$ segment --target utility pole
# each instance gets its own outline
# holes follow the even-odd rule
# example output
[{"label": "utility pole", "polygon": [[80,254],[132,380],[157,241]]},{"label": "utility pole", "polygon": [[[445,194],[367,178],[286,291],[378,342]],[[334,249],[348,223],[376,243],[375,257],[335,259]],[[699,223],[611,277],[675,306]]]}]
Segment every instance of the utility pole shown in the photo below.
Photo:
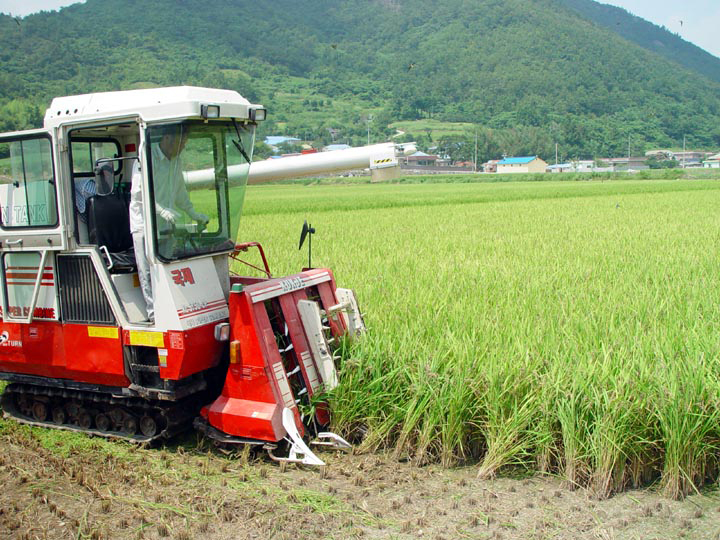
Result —
[{"label": "utility pole", "polygon": [[478,158],[478,134],[476,130],[475,135],[475,141],[474,162],[474,172],[476,173],[478,170],[477,164]]},{"label": "utility pole", "polygon": [[685,168],[686,156],[686,135],[684,135],[683,138],[683,151],[682,168]]},{"label": "utility pole", "polygon": [[631,135],[628,135],[628,147],[627,162],[627,166],[628,170],[630,169],[630,165],[631,145]]},{"label": "utility pole", "polygon": [[558,163],[558,144],[556,141],[555,148],[555,165],[559,164]]},{"label": "utility pole", "polygon": [[369,114],[367,118],[367,141],[368,147],[370,144],[370,124],[373,118],[373,114]]}]

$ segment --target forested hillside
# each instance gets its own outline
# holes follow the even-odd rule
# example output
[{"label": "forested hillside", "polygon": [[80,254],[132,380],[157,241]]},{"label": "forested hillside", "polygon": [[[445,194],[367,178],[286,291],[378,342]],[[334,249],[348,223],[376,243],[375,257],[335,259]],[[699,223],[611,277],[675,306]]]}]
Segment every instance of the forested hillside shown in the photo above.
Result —
[{"label": "forested hillside", "polygon": [[720,83],[720,59],[693,44],[683,40],[680,36],[632,14],[622,8],[589,0],[558,0],[564,5],[574,10],[582,16],[616,33],[630,41],[642,47],[655,52],[666,58],[704,74],[715,81]]},{"label": "forested hillside", "polygon": [[677,146],[686,135],[690,145],[714,148],[720,143],[720,60],[653,26],[665,38],[663,56],[625,38],[591,12],[596,3],[586,0],[363,0],[340,2],[329,0],[277,0],[269,2],[219,0],[210,3],[193,0],[89,0],[54,13],[41,13],[18,20],[0,15],[0,131],[38,125],[49,100],[56,95],[163,85],[189,84],[233,88],[271,110],[265,133],[287,134],[327,142],[333,138],[358,144],[364,141],[369,127],[373,141],[391,136],[391,121],[429,119],[473,124],[463,133],[439,142],[430,132],[405,134],[427,145],[461,146],[477,131],[482,159],[502,153],[551,155],[557,141],[567,156],[594,157],[626,152],[630,140],[637,152],[649,146]]}]

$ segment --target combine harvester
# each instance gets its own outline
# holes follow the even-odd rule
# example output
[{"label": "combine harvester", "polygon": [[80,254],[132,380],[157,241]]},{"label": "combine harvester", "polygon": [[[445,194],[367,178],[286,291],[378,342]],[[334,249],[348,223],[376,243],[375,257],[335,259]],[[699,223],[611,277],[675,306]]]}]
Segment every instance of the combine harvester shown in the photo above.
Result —
[{"label": "combine harvester", "polygon": [[[5,415],[25,423],[140,441],[165,439],[191,425],[218,442],[261,446],[276,460],[318,465],[324,463],[307,447],[307,441],[341,448],[349,446],[341,437],[325,431],[331,417],[322,393],[338,384],[333,348],[339,339],[361,333],[365,329],[352,290],[337,288],[330,269],[309,267],[294,275],[273,279],[259,243],[235,243],[248,178],[259,181],[397,163],[395,144],[251,163],[255,129],[267,112],[232,91],[187,87],[175,87],[55,98],[45,115],[44,128],[0,135],[0,164],[1,250],[0,379],[8,380],[1,402]],[[184,134],[181,156],[192,212],[169,223],[156,210],[157,201],[167,197],[159,175],[165,165],[159,148],[168,129]],[[145,232],[155,309],[154,320],[149,320],[139,283],[127,210],[134,167],[141,169]],[[264,277],[246,277],[233,273],[230,265],[239,261],[261,271]],[[240,258],[251,249],[259,251],[257,266]]]}]

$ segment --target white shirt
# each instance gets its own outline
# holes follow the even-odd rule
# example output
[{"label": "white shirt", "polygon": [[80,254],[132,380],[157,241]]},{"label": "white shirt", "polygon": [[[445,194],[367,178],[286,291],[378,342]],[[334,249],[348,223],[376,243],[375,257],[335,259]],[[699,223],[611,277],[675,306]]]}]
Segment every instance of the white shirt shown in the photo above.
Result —
[{"label": "white shirt", "polygon": [[[162,208],[173,210],[180,209],[189,214],[193,213],[193,207],[188,195],[182,171],[182,164],[179,156],[169,159],[165,155],[160,148],[159,144],[152,144],[151,151],[154,195],[156,211]],[[145,222],[143,211],[142,178],[141,168],[139,160],[134,163],[132,176],[130,204],[129,208],[131,233],[145,233]]]}]

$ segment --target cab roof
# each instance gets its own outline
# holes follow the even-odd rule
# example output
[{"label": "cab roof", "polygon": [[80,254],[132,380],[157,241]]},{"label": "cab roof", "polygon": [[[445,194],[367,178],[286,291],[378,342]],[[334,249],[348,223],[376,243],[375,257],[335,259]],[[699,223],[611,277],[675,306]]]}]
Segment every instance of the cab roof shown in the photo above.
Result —
[{"label": "cab roof", "polygon": [[262,106],[251,104],[236,91],[186,86],[97,93],[54,98],[43,119],[45,129],[49,129],[65,124],[73,124],[88,121],[138,116],[146,122],[151,122],[196,117],[201,117],[201,105],[220,105],[220,118],[249,119],[249,109],[262,109]]}]

